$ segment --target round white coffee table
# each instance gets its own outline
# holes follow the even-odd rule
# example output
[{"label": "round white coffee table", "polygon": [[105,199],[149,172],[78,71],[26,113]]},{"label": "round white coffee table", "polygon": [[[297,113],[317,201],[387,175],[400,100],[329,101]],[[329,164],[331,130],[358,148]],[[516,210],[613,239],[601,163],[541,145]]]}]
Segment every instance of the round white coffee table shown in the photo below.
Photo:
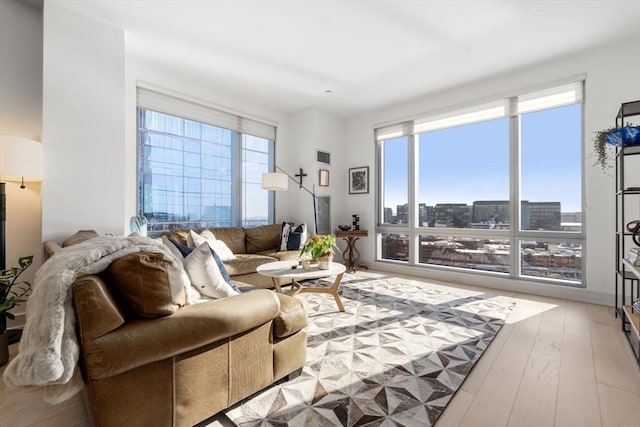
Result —
[{"label": "round white coffee table", "polygon": [[[296,259],[288,261],[280,261],[262,264],[257,268],[257,272],[262,275],[272,278],[276,291],[282,293],[281,284],[281,280],[290,279],[292,283],[292,290],[287,294],[294,295],[300,293],[329,293],[333,296],[340,311],[344,312],[345,310],[338,293],[338,288],[343,275],[346,269],[344,265],[336,262],[331,262],[331,267],[327,270],[320,270],[317,265],[313,265],[307,270],[303,270]],[[333,285],[327,288],[311,287],[307,287],[302,285],[297,281],[301,280],[322,278],[336,275]],[[298,268],[293,269],[294,265]]]}]

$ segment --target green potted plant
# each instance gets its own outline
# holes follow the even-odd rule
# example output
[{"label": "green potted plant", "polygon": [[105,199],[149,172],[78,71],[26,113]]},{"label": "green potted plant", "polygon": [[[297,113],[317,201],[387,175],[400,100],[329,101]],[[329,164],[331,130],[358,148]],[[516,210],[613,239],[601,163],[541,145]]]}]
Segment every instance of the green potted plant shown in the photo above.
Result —
[{"label": "green potted plant", "polygon": [[334,236],[330,235],[315,235],[306,240],[301,250],[301,255],[310,255],[313,261],[318,261],[318,269],[329,269],[333,258],[334,249],[339,251],[339,249],[336,245],[336,240]]},{"label": "green potted plant", "polygon": [[19,257],[17,265],[5,270],[0,270],[0,365],[5,364],[8,360],[8,347],[7,318],[14,320],[15,316],[8,311],[26,301],[26,297],[31,289],[31,283],[24,281],[18,281],[21,274],[32,264],[33,256]]}]

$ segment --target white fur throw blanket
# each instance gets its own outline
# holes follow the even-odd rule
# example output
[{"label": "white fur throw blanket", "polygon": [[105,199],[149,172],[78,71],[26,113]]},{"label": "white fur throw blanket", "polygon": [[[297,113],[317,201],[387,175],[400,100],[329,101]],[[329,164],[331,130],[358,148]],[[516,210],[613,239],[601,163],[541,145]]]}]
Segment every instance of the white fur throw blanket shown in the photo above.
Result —
[{"label": "white fur throw blanket", "polygon": [[149,238],[140,236],[127,237],[99,237],[66,248],[56,253],[37,271],[32,290],[27,303],[25,328],[20,342],[18,355],[9,364],[4,373],[4,382],[13,387],[28,386],[43,386],[45,400],[50,403],[59,403],[68,399],[81,390],[84,384],[78,367],[79,347],[75,332],[75,319],[70,288],[75,279],[83,275],[99,273],[107,268],[112,261],[131,253],[142,251],[163,253],[165,258],[175,263],[179,262],[165,246]]}]

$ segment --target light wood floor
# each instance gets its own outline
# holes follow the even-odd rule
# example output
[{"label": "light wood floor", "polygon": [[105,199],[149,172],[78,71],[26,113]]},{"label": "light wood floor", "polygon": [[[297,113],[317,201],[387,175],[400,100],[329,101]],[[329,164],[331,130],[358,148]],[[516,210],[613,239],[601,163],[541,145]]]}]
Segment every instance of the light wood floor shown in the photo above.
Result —
[{"label": "light wood floor", "polygon": [[[478,427],[541,427],[640,426],[640,371],[611,308],[557,299],[464,286],[433,282],[429,286],[443,288],[450,287],[452,292],[476,294],[481,293],[514,300],[516,305],[500,332],[454,397],[437,423],[437,427],[461,426]],[[17,390],[9,389],[1,381],[0,388],[0,426],[39,426],[56,427],[85,426],[90,425],[79,395],[62,405],[50,406],[42,401],[39,391],[26,389]],[[18,350],[11,346],[12,354]]]}]

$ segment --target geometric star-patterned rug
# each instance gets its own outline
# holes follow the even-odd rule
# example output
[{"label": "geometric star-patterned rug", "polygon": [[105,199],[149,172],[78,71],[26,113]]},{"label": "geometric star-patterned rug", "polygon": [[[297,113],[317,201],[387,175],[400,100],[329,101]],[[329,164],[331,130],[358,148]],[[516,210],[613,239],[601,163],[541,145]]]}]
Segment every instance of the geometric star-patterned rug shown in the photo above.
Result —
[{"label": "geometric star-patterned rug", "polygon": [[[480,296],[462,296],[443,292],[415,281],[391,277],[371,278],[357,274],[345,275],[340,287],[346,312],[339,313],[332,297],[326,294],[300,294],[309,315],[307,361],[300,376],[270,387],[225,411],[228,421],[241,426],[432,426],[503,324],[513,305],[500,299]],[[317,280],[315,284],[331,285],[329,280]]]}]

